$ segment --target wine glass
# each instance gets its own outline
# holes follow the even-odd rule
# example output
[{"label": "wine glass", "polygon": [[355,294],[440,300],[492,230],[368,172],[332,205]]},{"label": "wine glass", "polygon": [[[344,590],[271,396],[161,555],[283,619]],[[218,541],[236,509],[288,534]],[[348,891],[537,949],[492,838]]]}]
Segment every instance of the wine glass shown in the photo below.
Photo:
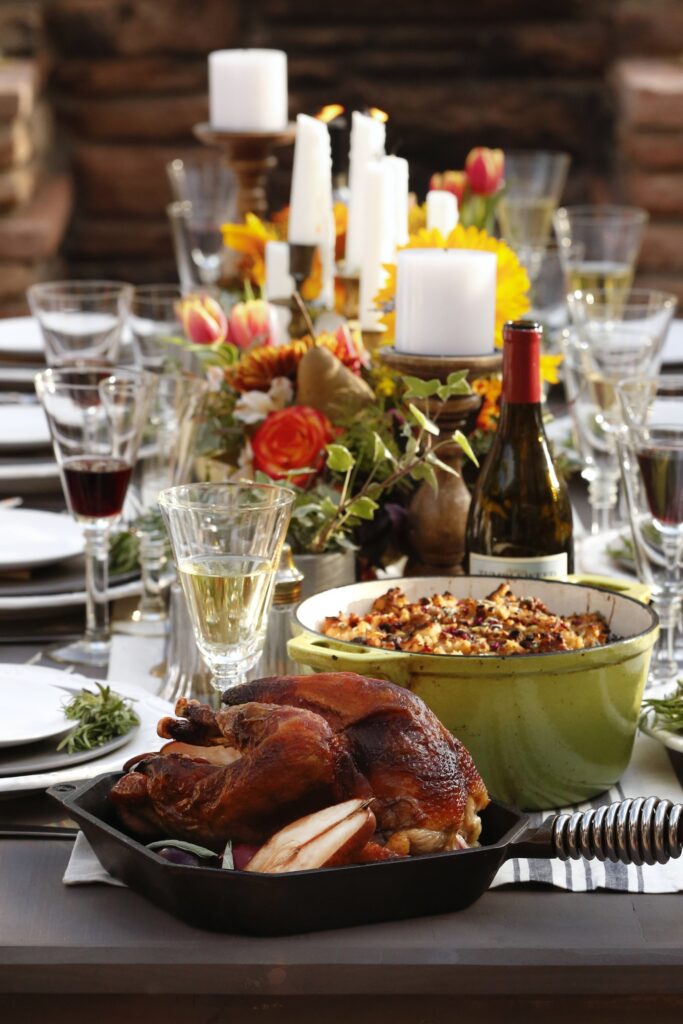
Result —
[{"label": "wine glass", "polygon": [[505,187],[497,208],[497,215],[503,239],[514,249],[533,282],[539,274],[552,227],[552,218],[563,191],[570,162],[569,154],[559,152],[532,151],[505,151]]},{"label": "wine glass", "polygon": [[635,266],[648,216],[646,211],[636,207],[597,205],[589,206],[560,207],[554,214],[553,221],[565,272],[567,293],[603,290],[614,310],[619,310],[631,287]]},{"label": "wine glass", "polygon": [[605,288],[576,289],[566,296],[571,320],[589,341],[592,333],[619,329],[638,331],[652,336],[654,342],[653,353],[653,372],[658,372],[659,364],[669,328],[677,306],[677,298],[674,294],[655,289],[632,288],[623,294],[617,305],[613,300],[613,293]]},{"label": "wine glass", "polygon": [[561,332],[561,342],[564,354],[563,374],[568,406],[578,440],[579,451],[584,457],[583,477],[588,481],[588,495],[592,513],[591,534],[596,535],[612,528],[619,492],[620,470],[617,449],[617,437],[623,423],[616,389],[619,380],[642,377],[651,373],[655,364],[657,344],[653,336],[618,322],[606,321],[593,324],[590,331],[570,329]]},{"label": "wine glass", "polygon": [[160,635],[164,634],[167,615],[162,576],[166,566],[167,535],[158,514],[158,497],[161,490],[186,482],[191,470],[196,418],[208,385],[205,379],[189,373],[158,374],[138,457],[133,471],[126,512],[134,519],[133,528],[138,540],[143,591],[138,605],[128,620],[117,624],[117,631],[147,635]]},{"label": "wine glass", "polygon": [[683,376],[661,376],[619,382],[618,390],[625,428],[619,444],[638,574],[652,589],[653,602],[660,618],[661,635],[652,669],[653,679],[658,682],[669,679],[676,674],[678,668],[675,657],[675,630],[680,617],[683,575]]},{"label": "wine glass", "polygon": [[47,365],[55,367],[87,363],[115,365],[118,357],[122,331],[129,312],[133,291],[132,285],[114,281],[59,281],[32,285],[27,291],[29,305],[40,326],[44,339]]},{"label": "wine glass", "polygon": [[192,484],[171,488],[161,493],[159,503],[168,528],[179,576],[186,598],[198,647],[214,675],[214,685],[221,690],[244,681],[247,673],[257,662],[263,650],[276,573],[291,514],[294,492],[284,487],[248,482],[216,484]]},{"label": "wine glass", "polygon": [[200,150],[196,153],[173,159],[167,163],[166,170],[174,200],[178,202],[188,202],[209,201],[220,204],[225,208],[226,219],[235,220],[236,181],[234,175],[226,158],[222,155],[208,151]]},{"label": "wine glass", "polygon": [[183,334],[179,313],[179,304],[183,296],[183,291],[179,285],[171,284],[155,284],[136,287],[133,292],[129,322],[132,337],[135,361],[145,369],[154,372],[161,372],[165,369],[179,366],[182,362],[183,350],[169,343],[167,339]]},{"label": "wine glass", "polygon": [[141,371],[91,366],[44,370],[35,377],[36,391],[46,413],[62,484],[69,511],[84,527],[86,566],[86,632],[81,640],[48,653],[56,660],[104,667],[108,661],[110,643],[107,600],[109,531],[121,514],[153,388],[153,377]]},{"label": "wine glass", "polygon": [[166,208],[171,224],[180,283],[184,290],[195,290],[199,287],[217,286],[223,276],[225,250],[221,227],[230,219],[228,203],[204,200],[173,202]]}]

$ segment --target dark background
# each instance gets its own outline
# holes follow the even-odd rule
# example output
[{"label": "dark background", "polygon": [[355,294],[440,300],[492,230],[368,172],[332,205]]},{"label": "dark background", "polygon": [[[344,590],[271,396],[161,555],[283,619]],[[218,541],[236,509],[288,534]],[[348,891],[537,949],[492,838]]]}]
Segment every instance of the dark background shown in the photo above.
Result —
[{"label": "dark background", "polygon": [[[175,278],[165,207],[169,198],[164,162],[194,145],[192,125],[206,117],[206,55],[212,49],[235,46],[274,46],[288,51],[291,116],[337,101],[351,108],[375,105],[389,112],[388,148],[410,159],[411,187],[423,195],[432,170],[461,167],[471,145],[562,148],[573,155],[566,201],[594,201],[611,198],[647,206],[654,218],[640,262],[644,281],[683,290],[683,0],[414,0],[326,2],[307,0],[0,0],[0,45],[6,54],[26,58],[33,99],[21,116],[34,145],[30,157],[22,163],[15,148],[0,169],[0,203],[3,177],[11,179],[0,225],[0,313],[16,312],[29,280],[59,272],[77,276],[117,276],[137,282]],[[288,152],[270,181],[273,209],[288,201]],[[34,242],[15,246],[20,219]],[[13,120],[0,117],[0,138],[11,138]],[[11,184],[23,172],[24,190]],[[36,194],[42,219],[36,230]],[[58,171],[67,175],[58,186],[53,177]]]}]

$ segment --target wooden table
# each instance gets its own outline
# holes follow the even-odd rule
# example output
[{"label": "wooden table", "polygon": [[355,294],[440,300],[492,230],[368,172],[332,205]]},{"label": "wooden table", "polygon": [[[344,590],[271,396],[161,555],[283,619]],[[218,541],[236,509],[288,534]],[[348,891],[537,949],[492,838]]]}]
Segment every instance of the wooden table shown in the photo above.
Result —
[{"label": "wooden table", "polygon": [[[601,893],[579,894],[518,887],[494,891],[460,914],[287,938],[259,939],[204,933],[177,921],[129,890],[103,886],[64,887],[60,882],[72,847],[67,840],[0,840],[0,1021],[44,1024],[188,1022],[298,1022],[423,1024],[445,1021],[527,1021],[531,1011],[539,1021],[642,1021],[646,1015],[656,1024],[679,1019],[683,1006],[683,897]],[[0,821],[55,821],[59,813],[44,796],[0,802]],[[0,651],[2,661],[27,661],[32,647],[4,644]],[[683,778],[682,757],[676,767]]]}]

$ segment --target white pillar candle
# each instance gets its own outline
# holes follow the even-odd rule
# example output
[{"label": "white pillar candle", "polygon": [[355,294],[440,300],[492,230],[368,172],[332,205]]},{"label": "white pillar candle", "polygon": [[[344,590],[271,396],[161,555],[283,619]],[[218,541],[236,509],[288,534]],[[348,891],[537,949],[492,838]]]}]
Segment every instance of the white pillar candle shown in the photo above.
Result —
[{"label": "white pillar candle", "polygon": [[209,56],[209,96],[210,124],[214,129],[237,132],[278,132],[286,129],[288,117],[287,58],[283,51],[263,49],[214,50]]},{"label": "white pillar candle", "polygon": [[389,202],[388,223],[392,238],[392,247],[395,251],[396,247],[403,246],[408,243],[408,206],[409,184],[409,167],[406,159],[392,155],[383,158],[388,170],[388,187],[387,194]]},{"label": "white pillar candle", "polygon": [[384,153],[386,130],[385,124],[355,110],[352,115],[352,125],[350,141],[349,180],[350,191],[345,260],[347,273],[354,274],[360,271],[364,246],[365,229],[364,220],[365,201],[364,186],[367,180],[363,172],[369,161],[378,160]]},{"label": "white pillar candle", "polygon": [[292,296],[294,289],[294,281],[289,272],[289,247],[287,242],[275,241],[267,241],[265,247],[265,300],[288,299]]},{"label": "white pillar candle", "polygon": [[484,355],[493,352],[494,343],[497,255],[488,252],[454,249],[416,249],[400,251],[397,261],[395,350],[411,354],[459,356]]},{"label": "white pillar candle", "polygon": [[359,178],[364,198],[364,243],[360,271],[359,306],[359,318],[362,329],[372,330],[378,328],[380,313],[374,305],[375,295],[384,282],[386,275],[383,264],[392,260],[395,252],[392,248],[392,236],[388,219],[389,209],[388,194],[391,190],[390,179],[390,170],[385,160],[378,160],[367,164]]},{"label": "white pillar candle", "polygon": [[451,193],[441,190],[432,190],[427,193],[426,202],[426,226],[428,230],[438,230],[445,239],[456,226],[459,218],[457,198]]},{"label": "white pillar candle", "polygon": [[327,236],[329,213],[332,207],[331,175],[332,171],[330,136],[327,126],[321,121],[303,114],[298,114],[289,210],[288,237],[290,242],[302,245],[320,245]]}]

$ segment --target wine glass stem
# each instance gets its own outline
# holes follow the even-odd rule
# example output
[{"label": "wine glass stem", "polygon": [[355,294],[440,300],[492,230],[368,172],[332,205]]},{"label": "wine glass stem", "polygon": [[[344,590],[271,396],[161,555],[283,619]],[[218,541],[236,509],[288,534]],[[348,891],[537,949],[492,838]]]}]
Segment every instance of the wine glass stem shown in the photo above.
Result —
[{"label": "wine glass stem", "polygon": [[95,527],[86,527],[84,532],[85,536],[86,600],[86,624],[85,641],[92,643],[106,643],[109,639],[109,612],[107,599],[108,583],[108,563],[109,543],[108,530]]},{"label": "wine glass stem", "polygon": [[166,563],[165,543],[163,538],[156,533],[145,530],[139,530],[139,547],[141,574],[143,589],[139,606],[140,619],[151,618],[157,619],[166,617],[166,609],[164,601],[161,595],[161,575]]},{"label": "wine glass stem", "polygon": [[605,532],[610,529],[612,525],[613,511],[616,506],[618,498],[618,489],[617,478],[611,474],[601,473],[589,482],[588,493],[592,516],[591,527],[591,534],[595,535]]},{"label": "wine glass stem", "polygon": [[675,657],[675,637],[680,615],[681,606],[680,599],[664,596],[652,601],[660,621],[660,635],[655,649],[651,672],[653,679],[657,681],[663,681],[671,678],[677,671],[677,663]]}]

